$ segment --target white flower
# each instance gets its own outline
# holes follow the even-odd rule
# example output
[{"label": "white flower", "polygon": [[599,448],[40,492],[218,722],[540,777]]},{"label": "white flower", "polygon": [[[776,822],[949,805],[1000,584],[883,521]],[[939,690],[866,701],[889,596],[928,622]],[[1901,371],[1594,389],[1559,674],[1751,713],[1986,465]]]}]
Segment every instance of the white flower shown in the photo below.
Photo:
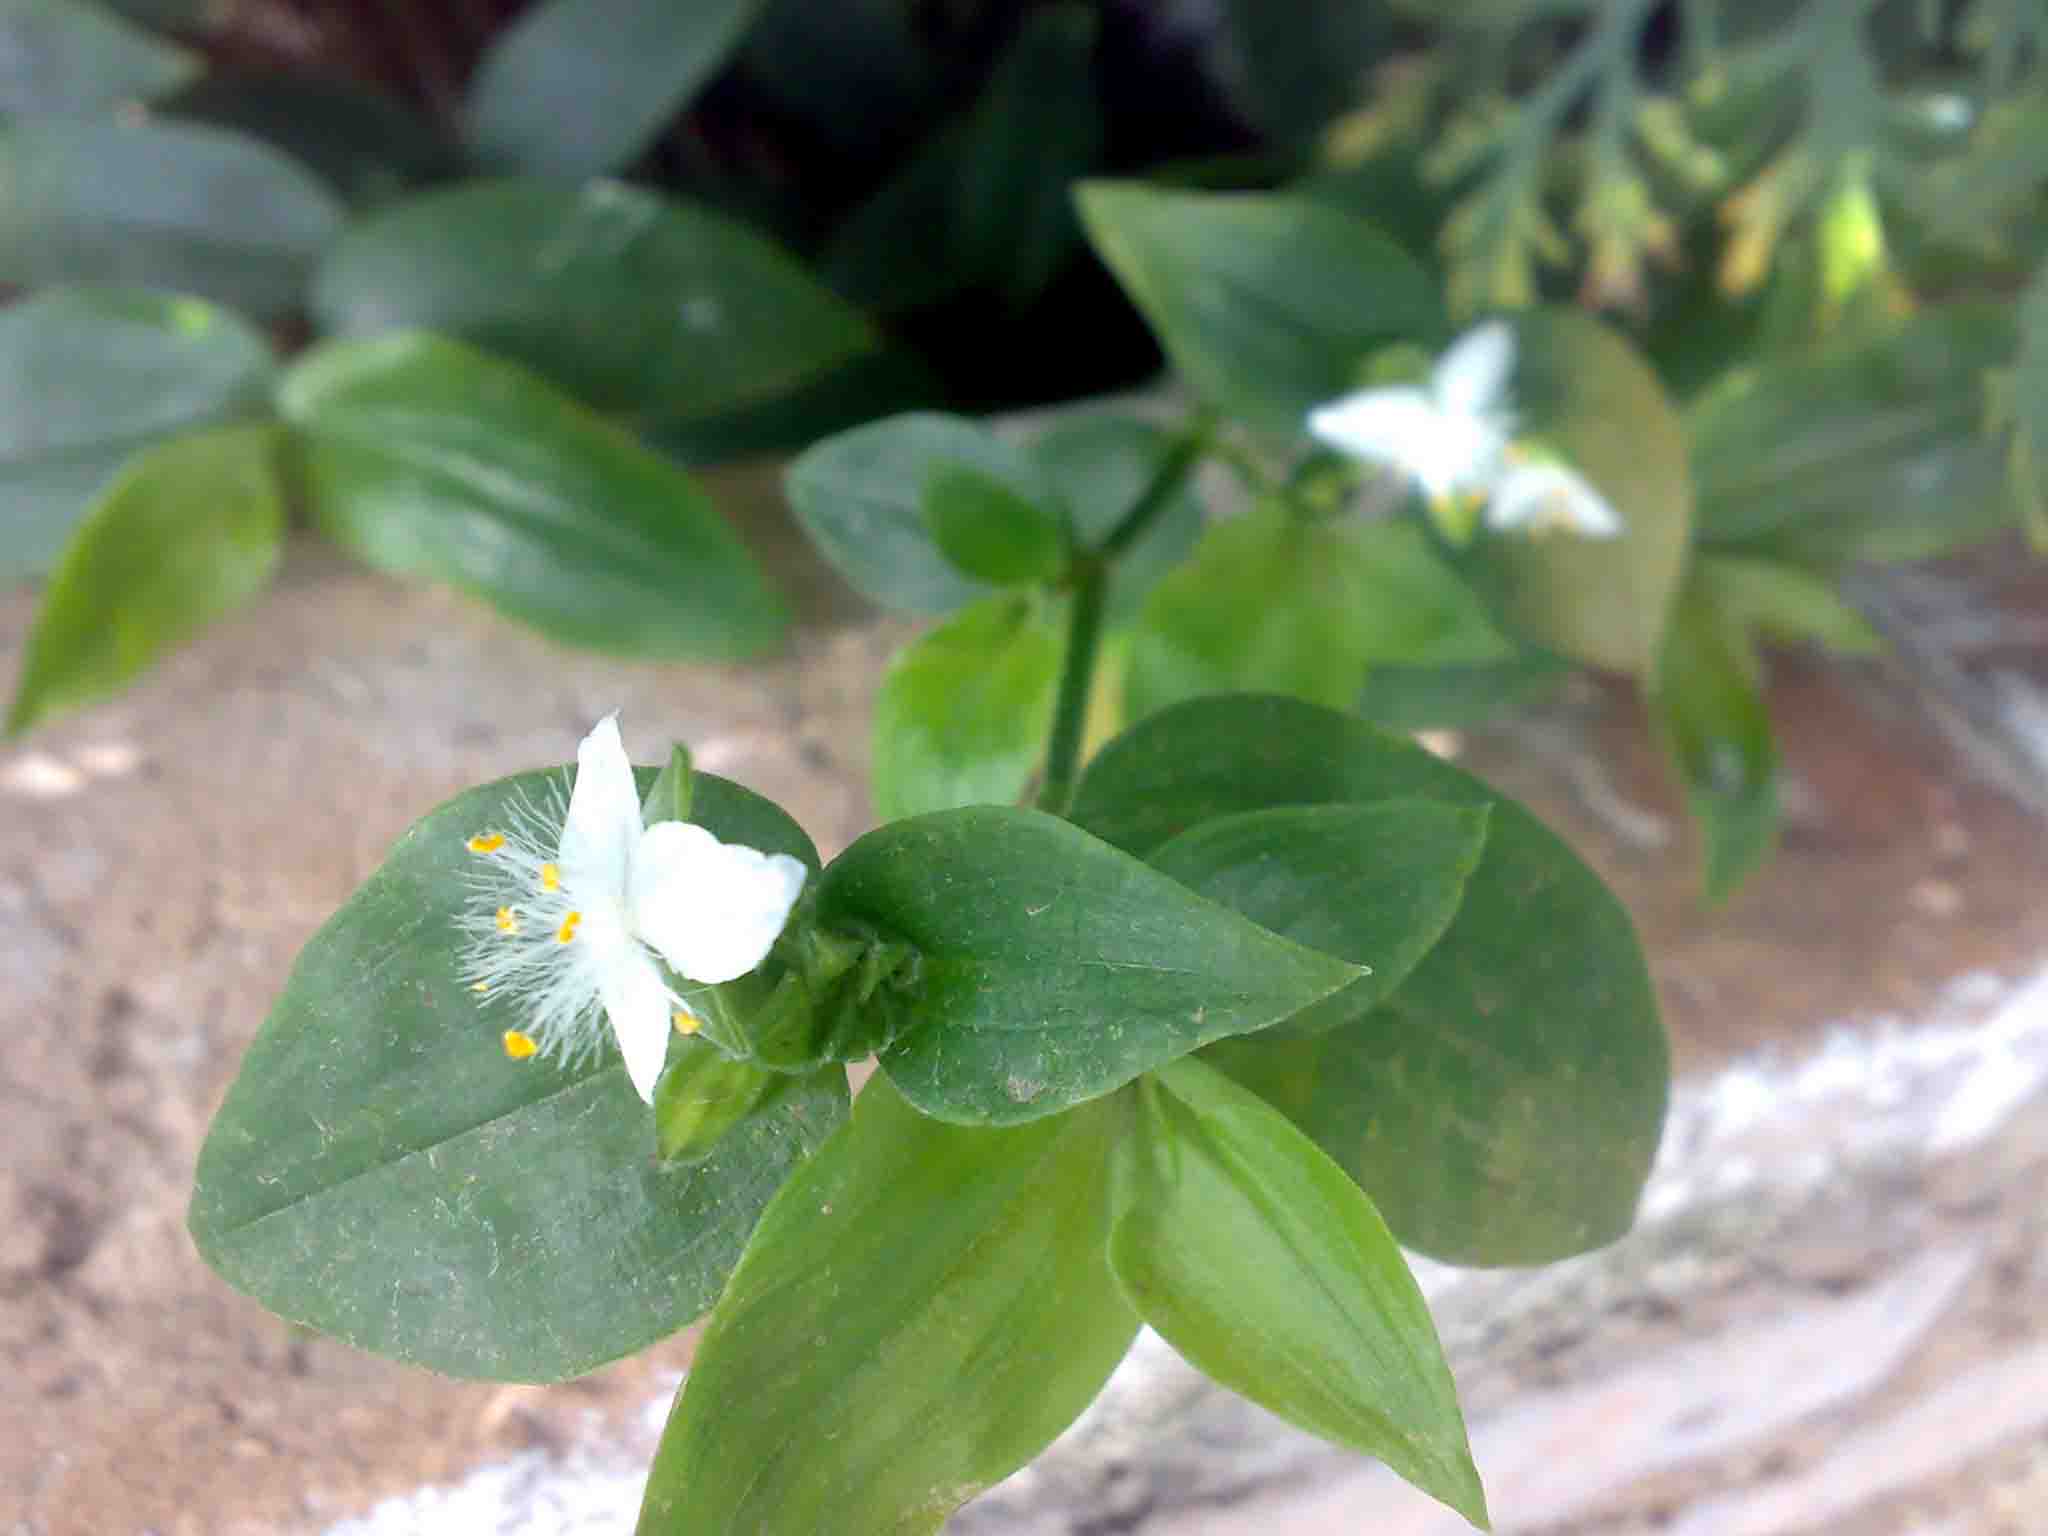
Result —
[{"label": "white flower", "polygon": [[1431,504],[1443,505],[1471,493],[1484,493],[1498,473],[1513,424],[1505,390],[1515,359],[1515,339],[1507,323],[1494,321],[1469,330],[1440,355],[1426,387],[1373,388],[1357,392],[1312,410],[1307,421],[1310,433],[1325,444],[1353,457],[1390,465],[1415,481]]},{"label": "white flower", "polygon": [[580,744],[573,788],[564,805],[559,789],[546,806],[516,805],[506,828],[482,829],[467,842],[477,861],[477,906],[464,917],[470,937],[461,972],[463,981],[485,996],[509,996],[525,1012],[522,1025],[505,1033],[505,1050],[516,1058],[541,1053],[572,1064],[603,1047],[601,1019],[608,1018],[636,1091],[649,1103],[664,1063],[671,1027],[691,1031],[696,1022],[664,979],[657,956],[681,977],[704,985],[728,981],[755,969],[769,953],[806,881],[807,869],[797,858],[722,843],[704,827],[672,820],[644,827],[635,779],[613,715],[600,722]]},{"label": "white flower", "polygon": [[1486,509],[1486,524],[1497,531],[1522,528],[1534,533],[1563,529],[1583,537],[1608,538],[1622,535],[1625,526],[1619,514],[1585,477],[1560,462],[1511,457],[1516,460],[1494,483]]}]

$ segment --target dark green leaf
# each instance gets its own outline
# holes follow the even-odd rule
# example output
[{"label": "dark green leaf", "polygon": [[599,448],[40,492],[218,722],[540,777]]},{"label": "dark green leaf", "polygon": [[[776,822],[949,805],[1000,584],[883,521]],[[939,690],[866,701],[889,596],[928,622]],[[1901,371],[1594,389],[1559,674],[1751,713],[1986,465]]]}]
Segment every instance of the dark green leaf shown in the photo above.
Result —
[{"label": "dark green leaf", "polygon": [[0,130],[0,270],[0,281],[25,285],[79,281],[121,283],[200,294],[275,314],[298,305],[312,260],[339,232],[343,211],[339,199],[296,163],[252,140],[210,128],[156,120],[64,118],[16,121]]},{"label": "dark green leaf", "polygon": [[1771,855],[1778,827],[1778,758],[1761,684],[1760,665],[1740,619],[1717,601],[1714,587],[1690,581],[1674,613],[1649,700],[1664,743],[1686,787],[1688,805],[1704,834],[1708,901],[1722,902]]},{"label": "dark green leaf", "polygon": [[1861,654],[1881,649],[1883,641],[1867,620],[1844,600],[1827,579],[1796,567],[1765,558],[1704,552],[1694,556],[1687,584],[1699,588],[1712,607],[1728,617],[1741,635],[1754,629],[1777,641],[1816,641],[1840,653]]},{"label": "dark green leaf", "polygon": [[789,393],[763,398],[715,415],[681,420],[649,435],[652,443],[686,464],[716,464],[740,459],[772,457],[787,459],[825,437],[881,417],[930,406],[944,393],[930,367],[905,347],[866,352],[795,387]]},{"label": "dark green leaf", "polygon": [[1348,1022],[1391,995],[1448,929],[1485,847],[1488,808],[1397,797],[1372,803],[1277,807],[1207,820],[1163,844],[1147,862],[1202,895],[1294,941],[1369,968],[1362,979],[1270,1032],[1269,1038],[1321,1031]]},{"label": "dark green leaf", "polygon": [[1128,292],[1195,393],[1271,431],[1298,436],[1308,410],[1356,386],[1366,354],[1388,341],[1437,342],[1444,322],[1434,285],[1413,259],[1365,222],[1307,199],[1276,195],[1188,193],[1129,183],[1093,182],[1078,192],[1082,218],[1096,249]]},{"label": "dark green leaf", "polygon": [[[1174,445],[1174,433],[1131,416],[1093,411],[1058,419],[1029,441],[1026,451],[1070,513],[1077,543],[1098,548],[1146,493]],[[1202,534],[1203,506],[1191,483],[1183,483],[1136,541],[1117,559],[1110,578],[1106,608],[1112,623],[1135,613],[1153,585],[1185,559]]]},{"label": "dark green leaf", "polygon": [[517,366],[436,336],[403,333],[373,340],[329,343],[295,362],[280,386],[280,407],[300,433],[304,476],[315,524],[380,570],[448,582],[561,640],[624,654],[676,659],[750,656],[779,643],[785,621],[783,605],[718,511],[682,472]]},{"label": "dark green leaf", "polygon": [[288,153],[314,171],[354,207],[383,202],[413,187],[459,175],[466,167],[460,149],[427,120],[399,102],[360,85],[296,73],[288,76],[214,75],[198,81],[160,103],[157,110],[169,116],[247,135]]},{"label": "dark green leaf", "polygon": [[1553,533],[1512,532],[1481,540],[1474,554],[1475,573],[1516,629],[1540,646],[1596,666],[1647,676],[1679,584],[1691,529],[1692,497],[1684,423],[1664,395],[1655,373],[1621,336],[1575,310],[1534,310],[1515,317],[1517,361],[1512,388],[1520,428],[1553,446],[1598,488],[1625,521],[1624,535],[1604,540]]},{"label": "dark green leaf", "polygon": [[1491,808],[1486,849],[1450,928],[1385,1005],[1333,1033],[1309,1040],[1250,1039],[1212,1052],[1266,1093],[1364,1187],[1404,1243],[1459,1263],[1542,1263],[1610,1241],[1626,1229],[1660,1134],[1669,1076],[1666,1045],[1645,963],[1627,914],[1595,875],[1531,815],[1487,785],[1408,742],[1336,713],[1283,698],[1238,697],[1198,700],[1151,717],[1106,747],[1086,772],[1073,805],[1077,823],[1117,846],[1146,857],[1189,828],[1219,817],[1280,806],[1370,802],[1407,795]]},{"label": "dark green leaf", "polygon": [[862,1091],[851,1123],[800,1170],[770,1207],[706,1330],[649,1476],[638,1536],[738,1536],[742,1533],[840,1532],[922,1536],[937,1532],[955,1508],[1034,1457],[1093,1400],[1137,1331],[1104,1259],[1108,1158],[1116,1117],[1102,1104],[1013,1129],[957,1128],[921,1117],[879,1078]]},{"label": "dark green leaf", "polygon": [[348,337],[413,327],[452,335],[525,363],[589,405],[656,433],[775,397],[849,362],[879,341],[871,326],[772,243],[726,217],[613,181],[571,186],[536,180],[472,182],[414,197],[354,226],[325,258],[315,279],[311,307],[322,328]]},{"label": "dark green leaf", "polygon": [[286,518],[276,473],[277,429],[246,425],[175,439],[142,453],[110,486],[67,547],[36,616],[5,732],[13,735],[57,713],[112,695],[208,623],[240,606],[267,587],[281,551]]},{"label": "dark green leaf", "polygon": [[632,162],[724,63],[761,7],[762,0],[543,0],[495,38],[475,73],[466,106],[467,132],[482,157],[512,168],[572,180],[616,170]]},{"label": "dark green leaf", "polygon": [[273,359],[267,342],[236,316],[200,301],[111,289],[55,288],[0,309],[0,586],[49,569],[77,521],[127,458],[174,432],[254,410],[266,402]]},{"label": "dark green leaf", "polygon": [[1369,76],[1389,49],[1391,23],[1384,8],[1354,0],[1227,0],[1224,8],[1230,52],[1227,77],[1250,119],[1268,134],[1284,140],[1309,141],[1333,118],[1363,103]]},{"label": "dark green leaf", "polygon": [[873,795],[878,818],[892,821],[930,811],[983,803],[1014,804],[1022,794],[1040,758],[1049,726],[1061,650],[1060,637],[1041,615],[1043,600],[1028,594],[1000,594],[970,605],[910,645],[893,660],[876,699],[874,720]]},{"label": "dark green leaf", "polygon": [[1059,819],[1026,810],[979,806],[918,817],[869,832],[835,860],[820,881],[817,914],[822,925],[874,930],[912,945],[920,954],[910,1027],[880,1058],[898,1088],[921,1110],[954,1122],[1004,1124],[1038,1118],[1111,1091],[1144,1071],[1217,1039],[1273,1025],[1358,979],[1358,968],[1275,936]]},{"label": "dark green leaf", "polygon": [[1705,545],[1801,563],[1920,560],[1951,551],[2002,529],[2010,518],[1996,446],[1981,433],[1983,372],[2010,357],[2015,336],[2013,307],[1988,301],[1946,304],[1923,314],[1890,338],[1808,359],[1776,358],[1726,377],[1689,411],[1701,539]]},{"label": "dark green leaf", "polygon": [[[309,942],[216,1118],[200,1156],[189,1226],[203,1256],[223,1277],[274,1311],[363,1348],[457,1376],[550,1381],[576,1375],[670,1334],[710,1306],[773,1192],[844,1117],[845,1087],[818,1077],[727,1136],[706,1161],[685,1166],[657,1160],[653,1122],[610,1047],[573,1069],[503,1056],[498,1032],[521,1022],[518,1000],[481,1002],[460,980],[464,911],[476,898],[468,839],[561,792],[559,773],[529,773],[458,795],[413,827],[380,869]],[[777,806],[708,773],[697,777],[697,819],[723,839],[817,862],[807,837]]]},{"label": "dark green leaf", "polygon": [[[698,1036],[671,1048],[670,1061],[657,1083],[654,1103],[656,1142],[659,1155],[667,1161],[700,1162],[716,1150],[720,1142],[748,1117],[768,1107],[772,1098],[798,1080],[728,1056]],[[831,1092],[830,1078],[815,1086]],[[836,1079],[843,1090],[843,1068]]]},{"label": "dark green leaf", "polygon": [[0,116],[86,115],[127,103],[146,101],[173,89],[199,70],[200,62],[185,50],[152,35],[84,0],[0,0]]},{"label": "dark green leaf", "polygon": [[1139,1081],[1134,1125],[1116,1144],[1109,1259],[1137,1315],[1202,1372],[1306,1430],[1376,1458],[1483,1529],[1489,1518],[1452,1380],[1421,1292],[1379,1213],[1342,1170],[1266,1102],[1199,1060],[1186,1058]]},{"label": "dark green leaf", "polygon": [[2021,525],[2036,552],[2048,552],[2048,261],[2033,276],[2019,309],[2019,343],[2009,380],[2013,419],[2010,425],[2008,471],[2018,503]]},{"label": "dark green leaf", "polygon": [[910,413],[877,421],[818,443],[788,467],[784,484],[794,512],[817,549],[858,591],[880,605],[913,613],[944,613],[988,594],[990,587],[961,573],[942,554],[925,523],[922,510],[926,485],[935,469],[951,463],[970,466],[1036,505],[1056,502],[1041,472],[1021,451],[978,424],[961,417],[929,413]]},{"label": "dark green leaf", "polygon": [[1058,578],[1068,559],[1068,536],[1063,516],[1021,496],[1003,482],[965,464],[941,462],[927,475],[922,502],[923,517],[934,542],[955,567],[975,579],[1001,586],[1041,584]]},{"label": "dark green leaf", "polygon": [[[1067,193],[1072,183],[1092,170],[1100,159],[1104,129],[1091,73],[1097,23],[1091,11],[1079,4],[1057,4],[1030,11],[971,112],[935,137],[837,232],[822,261],[835,288],[856,301],[889,311],[923,307],[976,287],[994,290],[1015,305],[1030,301],[1046,287],[1077,249],[1079,231]],[[906,231],[916,231],[917,258],[904,259]]]},{"label": "dark green leaf", "polygon": [[1474,595],[1429,549],[1420,528],[1400,523],[1311,522],[1277,502],[1208,529],[1191,560],[1161,580],[1142,611],[1133,638],[1126,688],[1126,707],[1134,720],[1190,697],[1240,690],[1282,692],[1339,709],[1356,702],[1375,661],[1483,663],[1513,654],[1513,647],[1494,629]]}]

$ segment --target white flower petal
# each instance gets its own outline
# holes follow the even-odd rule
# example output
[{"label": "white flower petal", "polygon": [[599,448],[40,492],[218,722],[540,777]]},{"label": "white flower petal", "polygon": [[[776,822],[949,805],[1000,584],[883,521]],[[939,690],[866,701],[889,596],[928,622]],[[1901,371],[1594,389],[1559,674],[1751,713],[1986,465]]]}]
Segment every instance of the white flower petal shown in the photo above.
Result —
[{"label": "white flower petal", "polygon": [[1586,478],[1563,464],[1540,462],[1516,466],[1501,476],[1495,484],[1486,511],[1486,523],[1495,530],[1561,528],[1584,537],[1602,538],[1620,536],[1626,527],[1620,515]]},{"label": "white flower petal", "polygon": [[1414,388],[1378,388],[1356,392],[1312,410],[1308,418],[1309,433],[1330,447],[1354,457],[1394,464],[1413,474],[1408,458],[1413,443],[1436,432],[1440,414],[1426,391]]},{"label": "white flower petal", "polygon": [[560,839],[558,859],[568,880],[589,892],[610,892],[623,902],[631,855],[642,830],[641,808],[632,768],[621,741],[616,714],[601,720],[579,745],[577,771]]},{"label": "white flower petal", "polygon": [[1515,336],[1507,322],[1497,320],[1474,327],[1456,340],[1439,358],[1432,373],[1431,387],[1436,401],[1446,411],[1466,415],[1486,415],[1506,410],[1506,385],[1515,365]]},{"label": "white flower petal", "polygon": [[671,1026],[672,999],[653,960],[635,944],[622,944],[599,977],[600,995],[634,1087],[644,1101],[652,1104],[655,1086],[665,1063]]},{"label": "white flower petal", "polygon": [[767,955],[804,886],[809,871],[799,860],[722,842],[700,825],[670,821],[657,823],[642,834],[632,860],[630,911],[634,934],[655,947],[679,974],[701,984],[729,981],[755,969]]}]

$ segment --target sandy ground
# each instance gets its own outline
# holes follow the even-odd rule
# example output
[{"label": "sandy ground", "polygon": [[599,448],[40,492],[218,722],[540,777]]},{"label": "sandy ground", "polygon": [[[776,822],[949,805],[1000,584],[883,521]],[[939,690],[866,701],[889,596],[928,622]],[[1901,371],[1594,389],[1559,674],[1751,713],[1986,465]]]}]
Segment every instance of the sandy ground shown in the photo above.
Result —
[{"label": "sandy ground", "polygon": [[[867,617],[781,533],[762,541],[808,613],[790,656],[752,669],[627,665],[561,651],[452,596],[390,584],[313,547],[295,550],[275,593],[171,661],[134,694],[0,753],[0,984],[14,1011],[0,1082],[0,1527],[9,1536],[126,1536],[319,1530],[392,1494],[634,1414],[685,1359],[685,1341],[547,1393],[450,1382],[295,1333],[212,1279],[182,1231],[192,1163],[207,1121],[298,948],[414,818],[461,786],[565,757],[593,718],[620,708],[632,751],[653,761],[672,737],[691,741],[701,763],[782,801],[830,854],[865,826],[866,711],[880,667],[907,630]],[[1928,700],[1911,658],[1846,667],[1794,661],[1776,680],[1791,788],[1786,857],[1724,914],[1703,917],[1676,802],[1627,695],[1589,684],[1525,722],[1444,744],[1554,821],[1616,885],[1644,930],[1683,1066],[1701,1070],[1762,1042],[1796,1043],[1837,1020],[1919,1012],[1965,972],[2013,975],[2048,950],[2045,824]],[[33,605],[0,597],[0,688],[11,688]],[[1988,653],[1961,643],[1942,654],[1968,668]]]}]

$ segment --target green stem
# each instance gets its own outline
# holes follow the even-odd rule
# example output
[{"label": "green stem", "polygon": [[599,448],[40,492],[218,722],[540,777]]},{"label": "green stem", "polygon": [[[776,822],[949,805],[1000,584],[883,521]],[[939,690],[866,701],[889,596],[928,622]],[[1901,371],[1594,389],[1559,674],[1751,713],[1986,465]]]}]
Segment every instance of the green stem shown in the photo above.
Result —
[{"label": "green stem", "polygon": [[1181,490],[1209,445],[1214,418],[1206,412],[1195,419],[1169,449],[1147,487],[1097,550],[1081,552],[1075,557],[1070,574],[1071,602],[1068,632],[1038,808],[1062,816],[1070,806],[1075,787],[1091,689],[1099,653],[1109,576],[1117,557],[1129,549]]}]

